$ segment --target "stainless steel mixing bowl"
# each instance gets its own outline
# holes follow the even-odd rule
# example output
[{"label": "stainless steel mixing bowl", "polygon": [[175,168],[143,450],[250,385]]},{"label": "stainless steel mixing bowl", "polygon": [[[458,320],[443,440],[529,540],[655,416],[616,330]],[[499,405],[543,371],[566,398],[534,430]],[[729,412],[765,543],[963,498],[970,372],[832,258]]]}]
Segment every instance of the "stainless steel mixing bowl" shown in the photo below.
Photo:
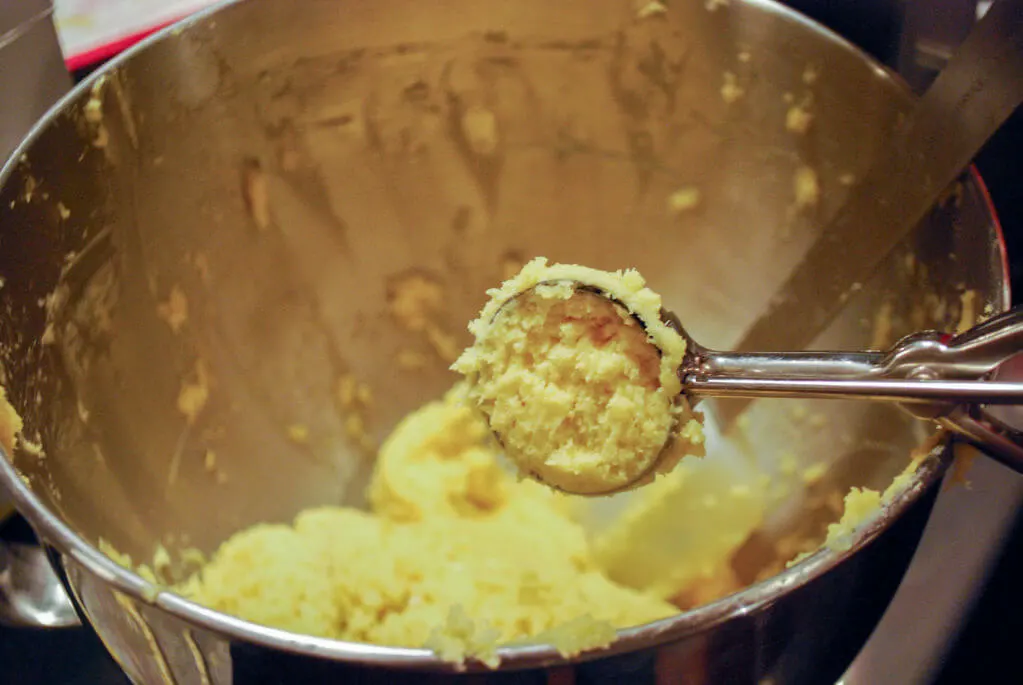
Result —
[{"label": "stainless steel mixing bowl", "polygon": [[[131,678],[138,683],[424,682],[453,673],[430,652],[315,639],[252,625],[161,591],[96,551],[100,539],[142,561],[157,548],[211,550],[234,531],[258,521],[286,521],[305,506],[361,503],[374,447],[400,417],[449,387],[451,349],[468,341],[463,328],[506,269],[535,254],[604,268],[637,267],[705,344],[726,349],[740,336],[909,107],[912,98],[886,71],[834,35],[771,1],[635,3],[631,0],[253,1],[226,5],[162,33],[86,81],[40,123],[4,169],[0,191],[0,329],[5,383],[30,440],[0,463],[0,480],[48,545],[79,606]],[[821,683],[838,677],[876,624],[912,556],[950,455],[939,448],[918,470],[912,485],[843,552],[827,551],[732,596],[657,623],[622,631],[613,647],[568,662],[547,646],[507,648],[497,673],[470,664],[470,682],[535,683]],[[857,350],[921,327],[955,328],[961,318],[1006,307],[1005,270],[999,232],[978,178],[970,175],[855,297],[819,345]],[[807,405],[818,421],[800,420],[787,401],[762,401],[751,407],[745,431],[751,463],[782,482],[781,457],[829,463],[828,489],[886,485],[929,429],[890,406]],[[770,542],[795,531],[817,537],[836,512],[813,505],[814,494],[794,488],[745,551],[748,570],[770,563]],[[337,397],[336,383],[347,375],[371,387],[377,401],[356,420]],[[420,320],[400,316],[411,283],[428,284],[444,301],[419,300]],[[807,131],[786,124],[793,106],[813,114]]]}]

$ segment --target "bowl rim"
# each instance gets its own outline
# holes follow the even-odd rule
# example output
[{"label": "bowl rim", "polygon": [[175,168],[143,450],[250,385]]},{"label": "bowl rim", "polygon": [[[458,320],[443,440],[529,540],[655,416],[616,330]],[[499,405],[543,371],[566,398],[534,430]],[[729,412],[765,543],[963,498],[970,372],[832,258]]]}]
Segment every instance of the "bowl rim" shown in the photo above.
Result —
[{"label": "bowl rim", "polygon": [[[23,482],[5,450],[0,445],[0,487],[8,491],[16,509],[30,522],[42,541],[73,562],[131,600],[168,612],[186,623],[239,641],[302,656],[397,669],[442,672],[495,671],[471,659],[463,667],[441,660],[432,650],[379,645],[311,636],[268,627],[213,610],[153,584],[106,556],[73,530]],[[607,648],[589,651],[572,658],[564,658],[549,644],[516,644],[497,647],[501,671],[572,664],[651,647],[678,640],[769,606],[787,591],[807,585],[874,542],[924,494],[938,483],[951,461],[951,440],[946,437],[920,463],[910,483],[884,506],[883,513],[857,530],[850,548],[840,551],[824,547],[782,572],[705,605],[657,621],[617,631],[617,639]],[[221,12],[245,0],[222,0],[166,27],[137,43],[85,78],[49,108],[17,145],[0,169],[0,188],[5,185],[28,152],[55,120],[105,78],[154,45],[214,18]],[[900,77],[850,41],[799,12],[774,0],[739,0],[744,4],[800,24],[858,57],[907,98],[915,97]],[[996,294],[996,311],[1004,310],[1010,303],[1008,259],[1003,230],[987,188],[977,169],[971,165],[966,171],[987,210],[1000,258],[1002,288]]]}]

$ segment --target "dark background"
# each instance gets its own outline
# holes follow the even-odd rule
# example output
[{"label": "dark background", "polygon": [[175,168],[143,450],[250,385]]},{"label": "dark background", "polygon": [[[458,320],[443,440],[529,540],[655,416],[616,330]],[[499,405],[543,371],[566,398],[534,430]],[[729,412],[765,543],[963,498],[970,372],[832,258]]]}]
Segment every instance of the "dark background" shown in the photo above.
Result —
[{"label": "dark background", "polygon": [[[998,562],[994,566],[977,606],[971,611],[935,685],[1023,682],[1018,650],[1023,644],[1023,514],[1019,515]],[[59,631],[14,630],[0,627],[0,682],[16,685],[129,685],[125,677],[107,655],[95,634],[88,628]],[[976,163],[988,186],[1003,226],[1010,257],[1013,293],[1023,292],[1023,188],[1020,177],[1020,162],[1023,158],[1023,110],[1017,112],[979,155]],[[894,3],[877,0],[797,0],[787,3],[839,32],[884,62],[893,64],[898,50],[899,22]],[[24,523],[15,518],[0,527],[0,537],[28,539],[31,535]],[[1006,478],[1018,477],[1007,471]],[[89,72],[75,74],[80,79]],[[1021,302],[1015,295],[1014,304]]]}]

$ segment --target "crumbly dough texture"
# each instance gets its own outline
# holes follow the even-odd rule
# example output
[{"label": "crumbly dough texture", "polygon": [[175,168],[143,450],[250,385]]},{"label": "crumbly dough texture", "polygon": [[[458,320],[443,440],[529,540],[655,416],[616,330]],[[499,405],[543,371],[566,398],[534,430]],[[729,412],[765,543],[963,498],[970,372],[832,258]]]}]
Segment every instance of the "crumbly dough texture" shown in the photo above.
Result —
[{"label": "crumbly dough texture", "polygon": [[496,666],[495,645],[518,641],[550,642],[568,655],[611,643],[618,628],[641,624],[677,613],[676,607],[656,597],[612,582],[597,565],[582,527],[570,516],[567,498],[531,481],[519,481],[502,468],[479,414],[464,404],[464,393],[458,390],[406,417],[382,447],[369,491],[371,512],[329,506],[300,513],[293,525],[265,524],[243,530],[225,542],[200,572],[178,587],[178,591],[199,603],[258,623],[305,634],[395,646],[428,646],[450,662],[472,657]]},{"label": "crumbly dough texture", "polygon": [[9,457],[12,456],[18,439],[23,428],[23,423],[20,416],[8,400],[5,387],[0,386],[0,444]]},{"label": "crumbly dough texture", "polygon": [[661,301],[636,271],[606,272],[575,265],[549,264],[541,257],[528,263],[520,273],[492,292],[478,319],[468,326],[476,339],[451,368],[467,376],[469,397],[484,414],[510,457],[523,472],[563,491],[582,494],[604,494],[650,480],[655,470],[671,470],[684,453],[703,455],[703,437],[698,417],[683,398],[677,371],[687,348],[681,335],[660,320]]}]

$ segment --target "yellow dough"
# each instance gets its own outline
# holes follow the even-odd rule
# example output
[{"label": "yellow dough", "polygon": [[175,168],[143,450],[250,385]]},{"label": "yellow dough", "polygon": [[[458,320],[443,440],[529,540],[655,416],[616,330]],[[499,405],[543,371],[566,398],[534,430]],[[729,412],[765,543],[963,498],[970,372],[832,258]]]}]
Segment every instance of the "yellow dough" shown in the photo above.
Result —
[{"label": "yellow dough", "polygon": [[490,299],[470,328],[476,341],[451,367],[467,377],[469,397],[482,411],[509,456],[524,473],[563,491],[581,494],[603,494],[651,480],[654,470],[669,471],[683,454],[703,455],[703,436],[699,420],[683,397],[677,372],[686,350],[683,337],[660,320],[661,301],[636,271],[606,272],[575,265],[549,265],[541,258],[529,262],[520,273],[490,293]]},{"label": "yellow dough", "polygon": [[345,508],[322,508],[303,511],[292,525],[258,525],[238,533],[222,545],[208,564],[177,590],[206,606],[266,625],[306,634],[387,645],[432,647],[445,659],[459,661],[471,655],[493,664],[496,644],[526,640],[549,642],[568,654],[611,643],[615,629],[640,624],[675,614],[678,608],[656,597],[612,582],[597,565],[582,527],[570,517],[567,498],[529,481],[519,481],[500,467],[485,424],[457,390],[407,416],[383,445],[369,490],[371,512]]}]

